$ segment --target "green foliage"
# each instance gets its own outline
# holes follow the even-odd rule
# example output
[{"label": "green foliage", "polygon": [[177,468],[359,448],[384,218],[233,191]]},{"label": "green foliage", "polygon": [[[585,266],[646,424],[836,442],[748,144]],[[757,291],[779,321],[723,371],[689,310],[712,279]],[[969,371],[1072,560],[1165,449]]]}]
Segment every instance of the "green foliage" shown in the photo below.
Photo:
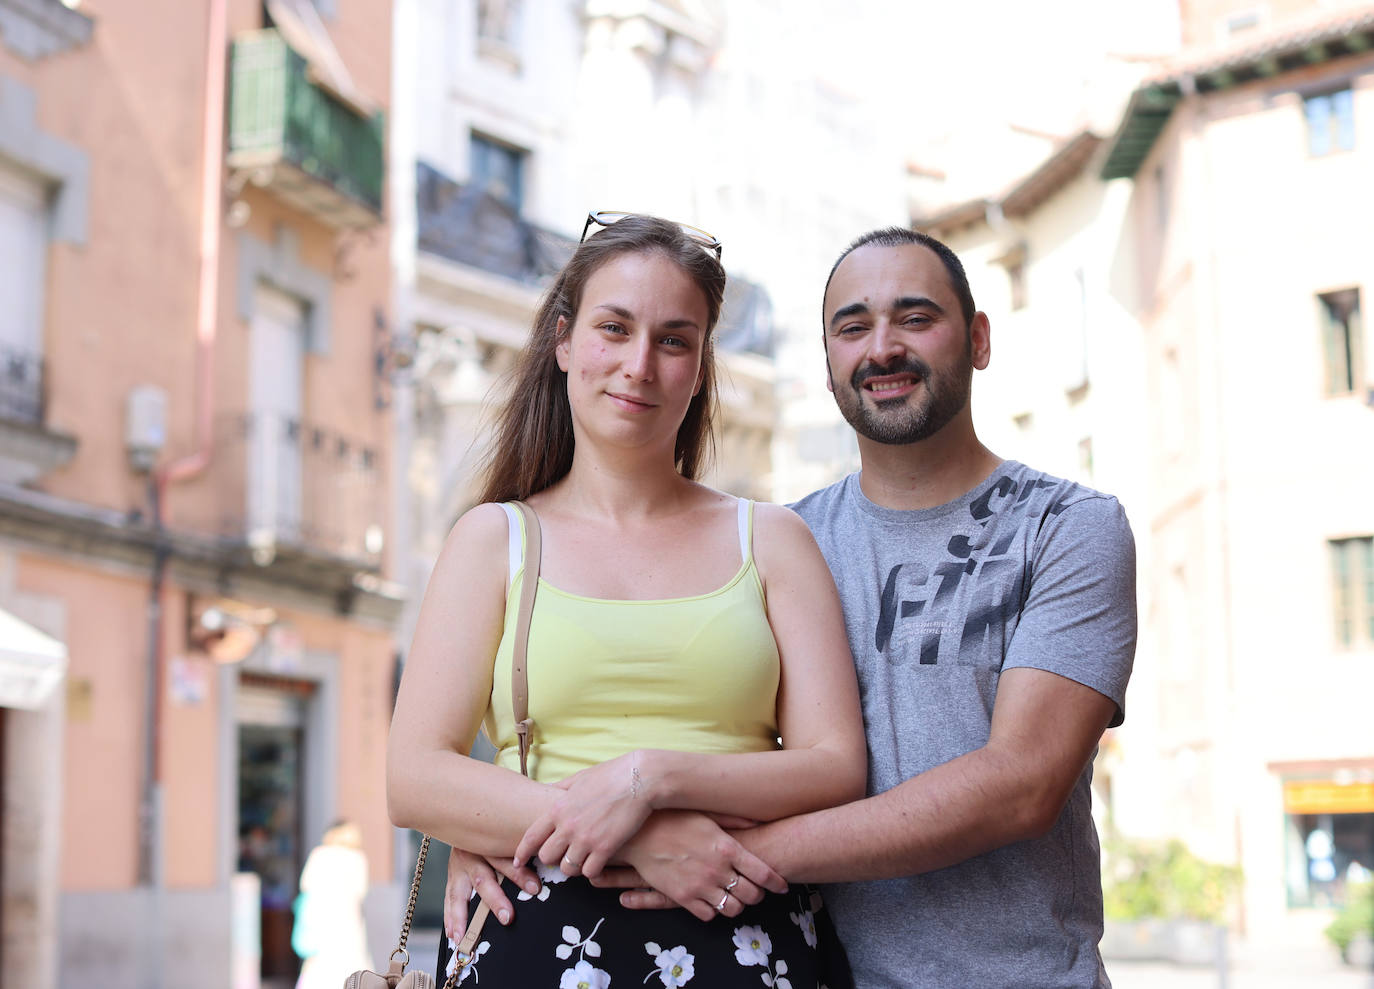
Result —
[{"label": "green foliage", "polygon": [[1349,885],[1346,904],[1336,918],[1325,930],[1326,937],[1333,942],[1344,956],[1354,938],[1361,934],[1374,938],[1374,882]]},{"label": "green foliage", "polygon": [[1148,918],[1186,918],[1215,923],[1224,923],[1228,904],[1241,879],[1240,868],[1207,863],[1191,853],[1181,841],[1172,840],[1162,845],[1144,842],[1118,841],[1108,848],[1109,869],[1104,886],[1104,911],[1108,918],[1126,921]]}]

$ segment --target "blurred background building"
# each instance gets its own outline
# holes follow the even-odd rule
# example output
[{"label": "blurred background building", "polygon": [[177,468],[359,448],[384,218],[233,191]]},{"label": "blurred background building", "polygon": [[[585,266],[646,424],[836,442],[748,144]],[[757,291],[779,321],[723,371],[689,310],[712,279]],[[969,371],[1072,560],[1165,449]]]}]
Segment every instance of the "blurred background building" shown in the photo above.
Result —
[{"label": "blurred background building", "polygon": [[[1031,63],[1020,40],[1046,28],[1042,10],[1005,4],[995,39],[952,8],[861,0],[840,20],[819,0],[196,0],[154,8],[105,0],[0,0],[0,983],[30,986],[289,986],[291,907],[304,855],[335,817],[358,821],[370,863],[369,930],[379,962],[391,948],[415,841],[387,823],[382,763],[392,698],[425,581],[448,527],[473,502],[483,425],[540,297],[594,208],[657,212],[716,233],[732,279],[718,340],[723,374],[715,485],[750,497],[793,499],[857,466],[856,445],[825,390],[818,308],[825,275],[844,243],[873,226],[912,223],[954,246],[994,327],[994,362],[974,385],[978,429],[997,452],[1120,495],[1139,543],[1141,643],[1124,726],[1108,735],[1097,761],[1098,826],[1109,836],[1182,840],[1203,858],[1244,868],[1230,926],[1243,938],[1324,952],[1320,930],[1374,862],[1374,737],[1366,710],[1374,671],[1374,360],[1362,324],[1373,277],[1374,7],[1367,3],[1063,0],[1059,18],[1080,30]],[[437,924],[437,866],[421,903],[422,922]]]}]

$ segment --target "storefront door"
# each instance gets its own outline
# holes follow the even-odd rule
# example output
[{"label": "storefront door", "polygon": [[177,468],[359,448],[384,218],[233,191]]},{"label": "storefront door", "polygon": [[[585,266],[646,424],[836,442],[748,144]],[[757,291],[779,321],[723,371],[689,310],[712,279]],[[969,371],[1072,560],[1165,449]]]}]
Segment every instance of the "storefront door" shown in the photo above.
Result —
[{"label": "storefront door", "polygon": [[255,872],[261,880],[261,971],[264,989],[290,989],[298,973],[300,964],[290,946],[294,899],[306,850],[302,824],[306,708],[314,689],[311,683],[245,674],[240,682],[237,703],[239,872]]}]

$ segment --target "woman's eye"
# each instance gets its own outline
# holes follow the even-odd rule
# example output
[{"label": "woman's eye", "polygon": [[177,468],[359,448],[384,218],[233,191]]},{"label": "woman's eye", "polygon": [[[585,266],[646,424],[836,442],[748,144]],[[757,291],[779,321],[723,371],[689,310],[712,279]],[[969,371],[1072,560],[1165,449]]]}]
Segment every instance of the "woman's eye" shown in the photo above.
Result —
[{"label": "woman's eye", "polygon": [[666,345],[675,348],[685,348],[689,346],[689,342],[685,338],[674,336],[664,337],[662,342]]},{"label": "woman's eye", "polygon": [[626,332],[623,326],[620,324],[612,322],[608,322],[600,325],[600,329],[606,332],[616,334],[622,334]]}]

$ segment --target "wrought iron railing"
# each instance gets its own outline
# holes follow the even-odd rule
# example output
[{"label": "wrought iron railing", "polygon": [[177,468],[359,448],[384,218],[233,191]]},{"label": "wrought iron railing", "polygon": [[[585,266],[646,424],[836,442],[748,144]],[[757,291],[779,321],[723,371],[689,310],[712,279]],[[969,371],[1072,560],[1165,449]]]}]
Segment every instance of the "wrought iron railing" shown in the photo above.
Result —
[{"label": "wrought iron railing", "polygon": [[417,164],[417,242],[419,249],[469,266],[535,285],[558,271],[577,245],[569,239],[539,227],[522,218],[513,207],[471,183],[459,183],[422,161]]},{"label": "wrought iron railing", "polygon": [[275,156],[380,214],[383,194],[383,120],[380,112],[369,119],[310,80],[305,59],[291,48],[275,29],[264,29],[240,37],[233,42],[231,69],[229,155],[250,161],[255,155],[268,160]]}]

